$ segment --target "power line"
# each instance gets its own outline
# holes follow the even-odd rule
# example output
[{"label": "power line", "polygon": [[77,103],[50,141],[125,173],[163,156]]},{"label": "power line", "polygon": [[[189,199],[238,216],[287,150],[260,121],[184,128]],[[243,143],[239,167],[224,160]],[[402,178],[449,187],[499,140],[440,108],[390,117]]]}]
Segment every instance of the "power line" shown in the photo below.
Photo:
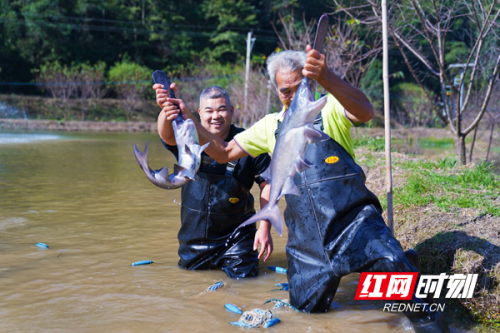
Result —
[{"label": "power line", "polygon": [[[162,31],[139,28],[111,27],[110,26],[80,25],[69,23],[61,23],[41,21],[31,20],[25,20],[5,18],[0,18],[0,21],[5,21],[17,24],[28,24],[32,22],[35,23],[51,27],[64,27],[76,30],[87,30],[103,32],[126,32],[134,34],[147,34],[170,35],[178,36],[207,37],[208,33],[174,30],[176,31]],[[259,41],[272,42],[280,41],[276,38],[266,36],[257,36]],[[246,38],[246,35],[238,33],[237,34],[239,38]]]},{"label": "power line", "polygon": [[[0,82],[0,85],[23,86],[53,86],[76,85],[107,85],[130,84],[135,84],[154,83],[153,80],[137,80],[135,81],[116,81],[94,82]],[[197,81],[213,79],[220,78],[227,78],[239,75],[240,74],[231,74],[229,75],[222,75],[207,77],[194,77],[173,79],[173,81],[184,82]]]},{"label": "power line", "polygon": [[249,30],[272,33],[274,36],[275,32],[271,30],[259,29],[248,27],[223,27],[221,28],[213,26],[191,25],[187,25],[172,23],[174,24],[162,23],[149,23],[143,24],[142,21],[127,21],[106,19],[92,18],[88,18],[65,16],[43,15],[22,14],[23,16],[28,17],[47,17],[55,19],[59,19],[60,18],[76,20],[87,21],[93,21],[115,23],[136,24],[154,26],[167,26],[176,27],[199,28],[217,30],[238,30],[247,31]]}]

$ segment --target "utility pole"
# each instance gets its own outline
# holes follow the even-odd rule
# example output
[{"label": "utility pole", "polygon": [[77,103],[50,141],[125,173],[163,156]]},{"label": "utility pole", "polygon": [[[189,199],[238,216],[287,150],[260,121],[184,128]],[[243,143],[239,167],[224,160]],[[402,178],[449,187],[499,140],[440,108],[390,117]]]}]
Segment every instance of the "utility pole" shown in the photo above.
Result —
[{"label": "utility pole", "polygon": [[[454,80],[454,85],[456,86],[460,85],[460,94],[459,107],[459,112],[461,111],[463,104],[463,93],[464,87],[463,80],[465,73],[465,68],[468,67],[474,67],[476,63],[472,63],[468,64],[452,64],[447,68],[461,68],[462,70],[460,77],[455,77]],[[460,84],[462,82],[461,86]]]},{"label": "utility pole", "polygon": [[266,110],[266,114],[269,114],[270,112],[270,106],[271,90],[272,86],[271,81],[269,78],[267,85],[267,101]]},{"label": "utility pole", "polygon": [[389,84],[388,52],[388,40],[387,17],[387,4],[386,0],[382,0],[382,18],[383,40],[383,76],[384,98],[385,137],[385,146],[386,168],[386,181],[387,203],[387,222],[392,235],[394,236],[393,205],[392,188],[392,178],[391,155],[391,139],[390,116],[390,107]]},{"label": "utility pole", "polygon": [[249,79],[250,63],[250,56],[252,48],[256,38],[252,38],[252,31],[250,31],[247,35],[247,42],[246,63],[245,81],[244,102],[244,107],[245,119],[244,126],[242,127],[246,128],[247,126],[248,104],[248,83]]}]

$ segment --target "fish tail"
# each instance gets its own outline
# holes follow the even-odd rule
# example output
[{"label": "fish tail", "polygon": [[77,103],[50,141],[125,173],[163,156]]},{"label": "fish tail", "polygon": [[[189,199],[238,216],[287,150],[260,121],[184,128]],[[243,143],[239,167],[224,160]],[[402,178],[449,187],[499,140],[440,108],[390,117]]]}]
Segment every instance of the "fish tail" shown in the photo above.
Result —
[{"label": "fish tail", "polygon": [[134,154],[141,168],[147,167],[149,170],[148,161],[148,142],[147,140],[144,150],[144,152],[142,152],[138,149],[137,145],[134,145]]},{"label": "fish tail", "polygon": [[261,220],[269,220],[273,226],[280,236],[282,236],[283,226],[283,219],[281,213],[277,204],[271,204],[269,203],[256,214],[249,219],[242,223],[235,231],[240,228],[253,223],[257,222]]}]

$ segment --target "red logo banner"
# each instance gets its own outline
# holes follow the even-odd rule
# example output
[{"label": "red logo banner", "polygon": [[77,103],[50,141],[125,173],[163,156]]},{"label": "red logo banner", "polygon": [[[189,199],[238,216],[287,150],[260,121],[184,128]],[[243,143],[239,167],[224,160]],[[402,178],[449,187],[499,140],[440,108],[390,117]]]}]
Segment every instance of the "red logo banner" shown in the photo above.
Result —
[{"label": "red logo banner", "polygon": [[355,297],[355,300],[411,300],[418,276],[418,273],[372,273],[362,272],[360,278]]}]

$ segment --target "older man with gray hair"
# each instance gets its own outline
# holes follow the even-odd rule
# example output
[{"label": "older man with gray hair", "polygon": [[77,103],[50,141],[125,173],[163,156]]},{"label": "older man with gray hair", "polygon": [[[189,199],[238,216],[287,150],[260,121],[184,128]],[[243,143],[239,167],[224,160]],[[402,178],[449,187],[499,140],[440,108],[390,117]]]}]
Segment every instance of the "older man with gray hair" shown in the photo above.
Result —
[{"label": "older man with gray hair", "polygon": [[[280,113],[267,115],[246,131],[239,133],[228,143],[213,136],[197,124],[197,129],[200,136],[200,144],[210,143],[205,153],[222,163],[246,156],[258,156],[264,153],[273,153],[282,121],[304,76],[317,81],[328,93],[327,102],[313,126],[329,135],[329,140],[308,145],[304,158],[316,166],[296,174],[294,181],[302,196],[285,194],[287,205],[284,215],[288,230],[288,242],[286,247],[290,300],[292,305],[306,312],[324,312],[328,310],[338,288],[341,277],[353,272],[417,272],[419,267],[418,257],[415,251],[405,254],[400,244],[392,235],[381,215],[382,209],[378,198],[365,187],[363,171],[354,160],[354,152],[350,128],[372,119],[374,112],[371,104],[364,93],[341,79],[326,67],[324,55],[308,46],[305,52],[285,51],[269,56],[267,63],[269,73],[284,108]],[[418,314],[407,313],[417,332],[449,332],[442,316],[426,312]],[[178,108],[163,108],[164,112],[175,115],[181,110],[184,117],[193,117],[181,101],[171,100]],[[414,296],[413,302],[423,303]]]}]

